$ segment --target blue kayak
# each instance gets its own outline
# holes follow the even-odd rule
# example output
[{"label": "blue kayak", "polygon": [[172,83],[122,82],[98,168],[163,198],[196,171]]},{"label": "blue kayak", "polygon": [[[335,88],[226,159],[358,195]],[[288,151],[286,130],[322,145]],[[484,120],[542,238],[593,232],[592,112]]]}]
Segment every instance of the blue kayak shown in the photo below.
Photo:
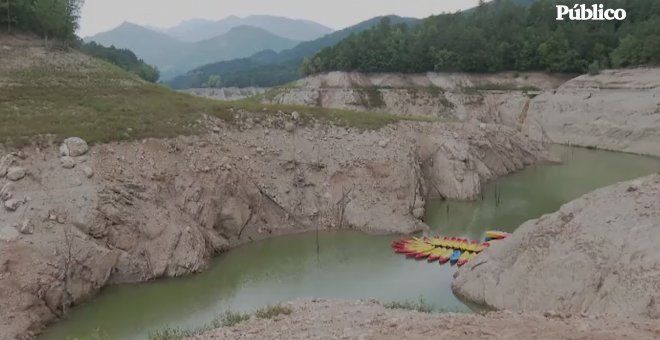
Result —
[{"label": "blue kayak", "polygon": [[452,265],[456,263],[459,259],[461,255],[462,252],[459,250],[454,250],[450,258],[450,262]]}]

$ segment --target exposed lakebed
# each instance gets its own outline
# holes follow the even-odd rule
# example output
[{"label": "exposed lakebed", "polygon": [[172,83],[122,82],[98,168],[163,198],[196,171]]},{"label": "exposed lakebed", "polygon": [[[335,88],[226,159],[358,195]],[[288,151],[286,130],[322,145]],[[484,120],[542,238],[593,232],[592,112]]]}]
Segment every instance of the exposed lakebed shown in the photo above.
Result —
[{"label": "exposed lakebed", "polygon": [[[314,233],[289,236],[244,245],[218,257],[207,271],[198,275],[149,283],[110,287],[91,302],[76,308],[67,319],[48,329],[41,339],[62,339],[88,336],[98,329],[113,338],[130,339],[145,339],[149,331],[167,327],[191,328],[207,323],[225,310],[252,311],[262,306],[302,297],[373,298],[383,301],[417,301],[420,297],[439,310],[470,310],[453,296],[450,286],[455,268],[410,260],[393,253],[388,243],[397,236],[371,236],[355,232],[321,232],[318,236]],[[435,201],[428,203],[426,221],[437,234],[480,238],[486,229],[512,231],[524,221],[555,211],[564,203],[602,186],[660,171],[660,160],[635,155],[557,146],[552,149],[565,162],[560,165],[538,165],[492,182],[484,190],[483,199],[472,202]]]}]

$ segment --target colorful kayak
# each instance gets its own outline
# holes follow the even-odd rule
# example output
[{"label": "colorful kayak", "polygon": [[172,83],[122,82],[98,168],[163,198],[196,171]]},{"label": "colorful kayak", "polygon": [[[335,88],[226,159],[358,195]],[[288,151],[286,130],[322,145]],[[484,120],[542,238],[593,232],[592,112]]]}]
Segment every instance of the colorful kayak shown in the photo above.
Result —
[{"label": "colorful kayak", "polygon": [[457,263],[462,253],[460,250],[454,250],[450,258],[450,262],[452,265]]},{"label": "colorful kayak", "polygon": [[467,252],[463,252],[459,258],[456,263],[456,265],[460,267],[462,266],[469,261],[470,258],[473,253],[466,251]]},{"label": "colorful kayak", "polygon": [[441,265],[447,263],[450,259],[451,256],[453,252],[454,251],[450,248],[446,248],[446,249],[441,255],[438,261]]},{"label": "colorful kayak", "polygon": [[487,248],[491,245],[490,240],[494,242],[508,237],[508,233],[493,231],[486,231],[486,241],[481,243],[475,240],[471,241],[467,239],[459,237],[441,237],[437,236],[429,237],[412,237],[404,239],[391,241],[391,245],[395,253],[403,254],[410,258],[414,258],[420,260],[425,259],[429,262],[433,262],[437,261],[441,264],[449,262],[458,266],[462,266],[479,253]]},{"label": "colorful kayak", "polygon": [[497,231],[486,231],[485,234],[486,238],[495,239],[495,240],[499,239],[503,239],[507,237],[508,237],[509,234],[505,232]]}]

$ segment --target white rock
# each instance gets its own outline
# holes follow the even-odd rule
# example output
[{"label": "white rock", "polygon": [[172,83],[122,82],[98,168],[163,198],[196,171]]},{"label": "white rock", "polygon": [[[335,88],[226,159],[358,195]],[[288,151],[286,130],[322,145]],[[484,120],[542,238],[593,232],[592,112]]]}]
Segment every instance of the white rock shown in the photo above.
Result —
[{"label": "white rock", "polygon": [[12,181],[16,181],[20,180],[25,177],[26,173],[25,169],[21,167],[10,167],[7,171],[6,175],[8,179]]},{"label": "white rock", "polygon": [[8,200],[12,198],[13,196],[14,187],[12,183],[10,182],[9,182],[4,184],[0,190],[0,200],[3,202]]},{"label": "white rock", "polygon": [[389,140],[385,139],[386,140],[382,140],[379,142],[379,146],[383,148],[387,147],[388,143],[389,145]]},{"label": "white rock", "polygon": [[5,208],[10,211],[15,211],[20,207],[21,203],[22,202],[15,199],[10,199],[4,202],[4,204]]},{"label": "white rock", "polygon": [[425,213],[425,209],[423,208],[417,208],[413,210],[413,216],[418,219],[419,219],[423,218]]},{"label": "white rock", "polygon": [[295,120],[299,120],[300,119],[300,115],[297,111],[293,111],[295,112],[291,112],[293,113],[291,114],[293,119]]},{"label": "white rock", "polygon": [[8,154],[0,158],[0,178],[4,177],[6,174],[8,170],[13,164],[16,160],[16,156],[13,154]]},{"label": "white rock", "polygon": [[293,123],[289,122],[288,121],[285,125],[285,130],[288,132],[293,132],[295,129],[295,125]]},{"label": "white rock", "polygon": [[69,152],[69,156],[75,157],[84,155],[89,150],[88,144],[82,139],[78,137],[72,137],[64,140],[64,144],[68,147]]},{"label": "white rock", "polygon": [[29,219],[24,219],[20,226],[20,233],[25,234],[33,234],[34,232],[34,226],[30,221]]},{"label": "white rock", "polygon": [[20,236],[19,232],[14,227],[10,226],[2,226],[4,227],[0,227],[0,240],[7,241],[12,241],[16,239]]},{"label": "white rock", "polygon": [[70,169],[74,168],[76,164],[74,159],[72,157],[66,156],[60,159],[61,166],[66,169]]},{"label": "white rock", "polygon": [[59,149],[59,156],[61,157],[70,156],[70,154],[68,146],[66,144],[62,144]]},{"label": "white rock", "polygon": [[89,178],[93,177],[94,173],[92,169],[89,167],[84,167],[83,170],[84,175],[88,178]]}]

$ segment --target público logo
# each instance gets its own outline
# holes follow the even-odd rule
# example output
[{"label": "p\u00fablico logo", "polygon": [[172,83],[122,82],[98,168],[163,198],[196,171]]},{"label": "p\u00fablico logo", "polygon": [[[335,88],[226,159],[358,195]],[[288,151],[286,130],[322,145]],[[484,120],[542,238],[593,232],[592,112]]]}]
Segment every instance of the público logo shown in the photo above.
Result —
[{"label": "p\u00fablico logo", "polygon": [[589,7],[584,4],[577,4],[572,7],[564,5],[557,5],[557,16],[556,21],[565,20],[565,16],[568,15],[568,20],[618,20],[620,21],[625,19],[627,15],[626,11],[623,9],[605,9],[603,4],[595,4]]}]

